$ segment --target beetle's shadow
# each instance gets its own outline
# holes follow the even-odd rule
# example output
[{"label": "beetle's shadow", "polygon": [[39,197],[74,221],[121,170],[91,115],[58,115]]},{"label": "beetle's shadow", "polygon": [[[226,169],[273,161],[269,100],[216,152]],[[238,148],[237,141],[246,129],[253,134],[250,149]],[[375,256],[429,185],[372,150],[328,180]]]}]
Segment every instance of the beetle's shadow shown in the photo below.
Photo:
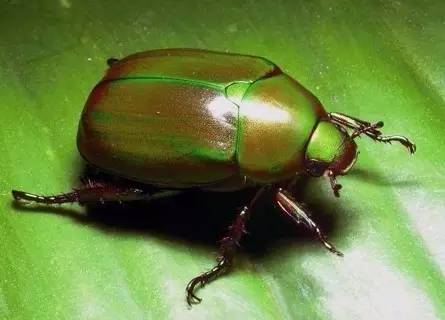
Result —
[{"label": "beetle's shadow", "polygon": [[[248,204],[255,194],[256,189],[249,189],[237,192],[211,192],[191,189],[172,197],[158,199],[153,201],[140,201],[86,205],[86,216],[77,211],[63,206],[59,207],[21,207],[21,210],[38,212],[43,210],[52,213],[69,217],[80,223],[89,225],[100,229],[109,234],[114,233],[127,233],[158,236],[172,240],[180,241],[194,245],[207,246],[213,251],[217,248],[218,242],[226,233],[231,223],[244,205]],[[316,242],[314,235],[301,225],[296,225],[282,214],[273,201],[274,197],[271,192],[266,192],[256,203],[247,226],[247,233],[241,241],[243,251],[254,257],[261,257],[269,252],[273,252],[277,244],[284,241],[296,243],[311,242]],[[328,203],[308,203],[314,218],[328,235],[338,232],[337,214]],[[304,190],[309,180],[302,178],[295,187],[296,190]],[[97,173],[86,169],[84,176],[97,178]],[[116,180],[100,172],[99,177],[101,181],[108,179]],[[296,199],[302,199],[302,194],[295,193]]]},{"label": "beetle's shadow", "polygon": [[[87,210],[89,223],[93,222],[98,227],[107,232],[124,232],[144,234],[160,235],[167,238],[199,245],[209,246],[213,251],[218,246],[218,242],[227,232],[230,225],[242,207],[249,203],[255,194],[257,189],[250,189],[237,192],[210,192],[199,190],[188,190],[181,194],[148,202],[144,201],[88,206]],[[252,210],[247,227],[248,232],[242,240],[242,246],[244,251],[253,256],[262,256],[273,250],[277,243],[285,241],[297,243],[306,242],[316,242],[314,234],[310,232],[302,225],[296,225],[283,215],[273,200],[275,196],[270,192],[266,192],[257,202]],[[327,203],[308,203],[314,218],[328,235],[337,231],[339,214]],[[308,180],[303,178],[294,186],[294,190],[304,190]],[[295,193],[296,199],[302,199],[302,194]],[[85,174],[91,175],[88,169]]]},{"label": "beetle's shadow", "polygon": [[368,169],[364,169],[359,167],[353,169],[347,176],[356,178],[365,183],[380,186],[386,186],[393,187],[402,188],[406,187],[407,188],[420,185],[420,183],[417,179],[403,180],[399,180],[380,173],[379,172],[371,171]]}]

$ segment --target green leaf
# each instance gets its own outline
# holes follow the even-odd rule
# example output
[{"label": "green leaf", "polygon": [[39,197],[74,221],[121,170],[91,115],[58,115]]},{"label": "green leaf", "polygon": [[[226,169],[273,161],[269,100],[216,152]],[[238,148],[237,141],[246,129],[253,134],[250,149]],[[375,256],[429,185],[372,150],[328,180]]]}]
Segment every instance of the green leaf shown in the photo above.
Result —
[{"label": "green leaf", "polygon": [[[445,319],[445,213],[445,177],[443,138],[444,129],[445,71],[445,6],[442,1],[336,1],[170,1],[35,1],[10,0],[0,3],[0,95],[1,99],[0,164],[0,318],[9,319],[308,319]],[[346,113],[371,121],[385,120],[384,132],[407,135],[416,142],[419,151],[412,157],[401,146],[376,144],[365,138],[359,139],[360,157],[351,174],[339,180],[344,186],[340,200],[335,199],[326,181],[310,180],[300,193],[329,233],[330,239],[346,254],[343,259],[328,253],[301,228],[296,228],[282,218],[274,206],[265,202],[253,215],[247,236],[233,272],[200,290],[201,304],[190,309],[186,306],[184,289],[189,280],[214,264],[218,240],[236,211],[224,213],[220,206],[226,195],[208,196],[204,211],[195,216],[183,204],[199,209],[202,195],[196,194],[144,208],[125,207],[107,215],[107,209],[97,216],[86,216],[84,208],[77,206],[26,209],[13,205],[10,193],[12,188],[47,194],[66,192],[76,185],[83,166],[75,145],[77,122],[86,97],[103,74],[107,57],[121,57],[137,51],[166,47],[193,47],[265,56],[275,62],[318,96],[328,110]],[[230,195],[238,206],[243,197]]]}]

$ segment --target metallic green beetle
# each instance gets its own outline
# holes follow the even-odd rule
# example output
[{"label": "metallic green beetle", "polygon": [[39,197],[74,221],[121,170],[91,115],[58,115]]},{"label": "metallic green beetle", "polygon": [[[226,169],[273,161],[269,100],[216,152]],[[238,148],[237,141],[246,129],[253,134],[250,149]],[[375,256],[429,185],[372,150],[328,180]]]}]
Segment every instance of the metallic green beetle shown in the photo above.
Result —
[{"label": "metallic green beetle", "polygon": [[[187,302],[191,304],[201,301],[194,293],[197,289],[227,270],[231,265],[238,242],[241,238],[252,206],[266,188],[272,188],[279,208],[296,222],[303,222],[331,252],[341,255],[327,239],[315,222],[309,216],[306,209],[294,200],[287,188],[300,174],[328,177],[336,197],[341,186],[336,183],[336,176],[346,174],[357,159],[357,147],[353,139],[361,134],[380,142],[398,141],[414,154],[416,146],[403,136],[385,136],[379,131],[384,122],[372,123],[338,113],[327,113],[316,97],[272,62],[261,57],[193,49],[164,49],[137,53],[122,59],[108,59],[109,68],[104,77],[90,94],[80,120],[77,143],[80,153],[88,163],[104,171],[126,179],[126,186],[90,181],[84,186],[69,193],[53,196],[42,196],[14,190],[13,195],[17,201],[29,201],[47,204],[77,202],[149,200],[192,187],[218,191],[238,190],[247,187],[258,187],[257,195],[240,212],[222,242],[217,265],[207,272],[193,279],[187,286]],[[158,187],[159,193],[148,193],[140,183]],[[139,182],[132,187],[131,181]]]}]

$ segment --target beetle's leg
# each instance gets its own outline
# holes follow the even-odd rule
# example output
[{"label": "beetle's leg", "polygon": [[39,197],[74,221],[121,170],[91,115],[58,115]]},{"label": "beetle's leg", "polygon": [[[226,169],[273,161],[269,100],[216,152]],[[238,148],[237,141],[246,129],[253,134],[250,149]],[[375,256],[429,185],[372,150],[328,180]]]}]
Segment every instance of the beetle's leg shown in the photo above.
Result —
[{"label": "beetle's leg", "polygon": [[246,234],[245,227],[250,215],[250,211],[253,206],[265,189],[265,186],[259,190],[251,201],[248,206],[244,206],[231,225],[227,234],[220,242],[220,254],[218,258],[217,263],[212,269],[192,279],[188,284],[186,288],[187,298],[187,302],[189,305],[196,304],[201,302],[201,298],[197,297],[195,293],[196,289],[201,287],[228,271],[232,265],[233,259],[239,245],[239,242],[245,232]]},{"label": "beetle's leg", "polygon": [[342,185],[337,183],[337,181],[333,171],[331,170],[329,170],[327,175],[329,179],[331,187],[332,191],[333,189],[334,194],[336,197],[340,197],[339,191],[342,189]]},{"label": "beetle's leg", "polygon": [[408,149],[411,154],[415,153],[417,147],[409,139],[403,136],[399,135],[392,135],[388,136],[382,135],[382,133],[379,129],[383,127],[384,123],[380,121],[373,124],[369,122],[350,116],[340,113],[335,113],[331,112],[333,113],[328,113],[330,120],[335,124],[345,128],[353,129],[352,138],[354,138],[364,134],[369,137],[375,141],[384,143],[399,142]]},{"label": "beetle's leg", "polygon": [[15,200],[21,202],[31,202],[49,205],[78,202],[80,204],[99,202],[102,203],[110,201],[122,202],[123,201],[131,201],[149,199],[159,197],[159,194],[149,195],[147,191],[142,189],[126,185],[120,186],[117,184],[106,183],[88,180],[83,181],[84,185],[80,188],[74,189],[70,192],[57,195],[46,196],[44,195],[38,195],[22,191],[12,190],[12,194]]},{"label": "beetle's leg", "polygon": [[371,125],[371,123],[357,118],[340,113],[330,112],[332,113],[328,113],[328,115],[331,121],[332,122],[343,127],[352,129],[356,130]]},{"label": "beetle's leg", "polygon": [[108,60],[107,58],[107,62],[106,60],[108,66],[110,67],[112,66],[119,61],[119,59],[113,58],[109,58]]},{"label": "beetle's leg", "polygon": [[375,136],[367,135],[370,137],[375,141],[380,142],[387,143],[398,142],[400,143],[408,149],[411,154],[414,154],[416,150],[416,145],[413,143],[407,138],[403,136],[398,135],[382,136],[384,135],[379,136]]},{"label": "beetle's leg", "polygon": [[280,188],[279,188],[276,194],[276,201],[281,210],[295,222],[298,224],[302,223],[312,231],[315,232],[316,236],[325,247],[330,251],[338,255],[339,256],[343,256],[343,254],[335,248],[335,246],[328,241],[326,236],[317,224],[310,218],[308,210],[298,203],[295,200],[288,192]]}]

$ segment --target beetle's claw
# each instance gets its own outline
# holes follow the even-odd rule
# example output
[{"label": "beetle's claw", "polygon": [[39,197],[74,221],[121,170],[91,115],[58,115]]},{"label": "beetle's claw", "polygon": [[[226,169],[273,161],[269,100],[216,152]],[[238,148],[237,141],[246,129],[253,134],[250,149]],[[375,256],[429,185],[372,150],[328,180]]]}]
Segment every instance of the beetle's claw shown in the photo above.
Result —
[{"label": "beetle's claw", "polygon": [[409,150],[410,154],[414,154],[416,151],[416,145],[407,139],[406,140],[404,143],[401,143]]},{"label": "beetle's claw", "polygon": [[338,256],[343,257],[344,255],[342,252],[337,249],[336,248],[333,244],[329,242],[324,234],[320,237],[320,239],[325,247],[327,249],[331,252],[337,255]]},{"label": "beetle's claw", "polygon": [[38,202],[40,201],[42,197],[37,195],[22,191],[14,190],[11,191],[14,201],[15,201],[21,204],[26,205],[32,204],[34,202]]},{"label": "beetle's claw", "polygon": [[337,250],[331,243],[327,242],[323,244],[325,245],[325,247],[331,252],[337,255],[338,256],[343,257],[344,255],[341,251]]},{"label": "beetle's claw", "polygon": [[187,298],[186,299],[189,306],[191,306],[194,304],[198,304],[203,300],[195,294],[195,289],[196,285],[203,286],[205,282],[201,276],[198,276],[190,281],[187,286],[186,290],[187,294]]},{"label": "beetle's claw", "polygon": [[335,246],[331,243],[328,240],[326,236],[322,231],[316,224],[314,228],[318,238],[324,246],[327,249],[338,256],[343,257],[344,255],[341,251],[337,250]]},{"label": "beetle's claw", "polygon": [[107,58],[107,62],[106,60],[108,66],[110,67],[117,63],[118,61],[119,63],[119,59],[113,58],[109,58],[108,60]]},{"label": "beetle's claw", "polygon": [[25,193],[21,191],[16,190],[12,190],[12,195],[15,201],[22,201],[25,197],[24,198],[25,194]]},{"label": "beetle's claw", "polygon": [[341,184],[335,184],[333,188],[334,195],[337,197],[340,197],[340,195],[339,191],[341,190],[342,186]]},{"label": "beetle's claw", "polygon": [[200,298],[192,292],[187,292],[187,304],[190,306],[201,303],[202,299]]},{"label": "beetle's claw", "polygon": [[412,143],[407,139],[405,140],[398,140],[403,146],[407,148],[410,153],[410,154],[414,154],[416,151],[416,145]]},{"label": "beetle's claw", "polygon": [[189,306],[192,306],[193,304],[197,304],[201,303],[202,299],[197,296],[193,293],[188,292],[187,297],[187,302]]}]

